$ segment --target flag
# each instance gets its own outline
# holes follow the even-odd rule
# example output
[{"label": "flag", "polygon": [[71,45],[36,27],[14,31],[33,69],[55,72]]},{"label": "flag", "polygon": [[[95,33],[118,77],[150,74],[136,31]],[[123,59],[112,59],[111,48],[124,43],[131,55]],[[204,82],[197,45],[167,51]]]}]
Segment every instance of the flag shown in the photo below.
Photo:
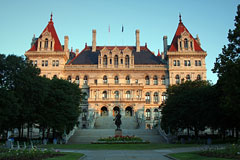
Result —
[{"label": "flag", "polygon": [[124,28],[122,24],[122,33],[124,30]]},{"label": "flag", "polygon": [[110,26],[109,24],[108,32],[110,32]]}]

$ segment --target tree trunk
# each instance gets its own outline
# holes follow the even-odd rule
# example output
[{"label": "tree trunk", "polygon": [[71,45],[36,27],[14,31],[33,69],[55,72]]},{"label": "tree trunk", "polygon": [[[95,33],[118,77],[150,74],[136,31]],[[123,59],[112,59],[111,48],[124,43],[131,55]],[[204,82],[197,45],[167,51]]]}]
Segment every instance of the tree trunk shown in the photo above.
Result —
[{"label": "tree trunk", "polygon": [[43,126],[42,131],[42,139],[46,138],[45,137],[45,128]]},{"label": "tree trunk", "polygon": [[55,129],[53,127],[53,136],[52,136],[54,140],[55,136]]},{"label": "tree trunk", "polygon": [[237,127],[236,130],[236,141],[238,141],[239,135],[239,133],[237,132],[239,132]]},{"label": "tree trunk", "polygon": [[190,136],[190,132],[189,128],[187,128],[187,132],[188,138]]},{"label": "tree trunk", "polygon": [[50,129],[51,128],[48,128],[47,135],[47,139],[49,139]]},{"label": "tree trunk", "polygon": [[27,139],[29,139],[29,121],[27,124]]},{"label": "tree trunk", "polygon": [[23,129],[24,124],[22,124],[21,131],[21,137],[23,137],[23,135],[24,127]]},{"label": "tree trunk", "polygon": [[21,138],[21,127],[18,127],[18,134],[19,132],[18,137]]},{"label": "tree trunk", "polygon": [[194,126],[195,137],[198,138],[199,130],[195,127]]}]

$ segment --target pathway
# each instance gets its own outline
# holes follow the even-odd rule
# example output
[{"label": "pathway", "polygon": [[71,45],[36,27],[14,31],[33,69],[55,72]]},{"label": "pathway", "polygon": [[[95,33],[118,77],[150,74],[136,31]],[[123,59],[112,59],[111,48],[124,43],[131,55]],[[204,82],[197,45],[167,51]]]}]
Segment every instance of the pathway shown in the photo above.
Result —
[{"label": "pathway", "polygon": [[167,149],[147,150],[77,150],[63,149],[59,149],[59,151],[64,152],[71,152],[82,153],[86,155],[86,157],[82,159],[85,160],[170,160],[170,158],[167,158],[165,155],[172,153],[187,152],[198,151],[203,149],[203,147],[191,147],[187,148],[183,148]]}]

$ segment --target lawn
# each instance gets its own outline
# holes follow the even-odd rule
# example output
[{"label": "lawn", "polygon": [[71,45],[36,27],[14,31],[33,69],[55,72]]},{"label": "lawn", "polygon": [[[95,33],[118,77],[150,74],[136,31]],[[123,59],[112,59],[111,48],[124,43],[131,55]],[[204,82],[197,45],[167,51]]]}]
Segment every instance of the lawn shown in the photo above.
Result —
[{"label": "lawn", "polygon": [[77,153],[64,153],[63,152],[64,156],[59,156],[52,158],[48,158],[44,160],[80,160],[78,159],[84,155],[85,154]]},{"label": "lawn", "polygon": [[70,149],[89,150],[147,150],[162,149],[173,148],[194,147],[201,146],[197,144],[61,144],[63,145],[58,144],[56,145],[51,144],[47,145],[42,145],[37,147],[43,148],[47,148],[62,149]]},{"label": "lawn", "polygon": [[189,153],[177,153],[169,154],[169,156],[173,157],[179,160],[231,160],[229,159],[223,158],[219,158],[207,157],[198,155],[196,152],[191,152]]}]

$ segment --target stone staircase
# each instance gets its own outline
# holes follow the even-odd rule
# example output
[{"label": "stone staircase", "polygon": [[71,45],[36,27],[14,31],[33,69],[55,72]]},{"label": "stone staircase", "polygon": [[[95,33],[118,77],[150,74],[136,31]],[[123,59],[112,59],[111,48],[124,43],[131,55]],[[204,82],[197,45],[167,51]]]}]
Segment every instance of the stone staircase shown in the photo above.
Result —
[{"label": "stone staircase", "polygon": [[[114,120],[113,122],[114,117],[106,116],[102,116],[104,117],[97,117],[95,123],[95,128],[98,129],[116,129],[116,126]],[[122,121],[121,128],[122,129],[135,129],[139,126],[138,125],[137,121],[135,117],[122,116],[121,121]]]},{"label": "stone staircase", "polygon": [[[99,138],[113,136],[115,135],[115,129],[78,129],[73,136],[69,139],[68,144],[88,144],[94,141],[97,141]],[[153,130],[137,129],[122,129],[123,133],[123,136],[130,135],[128,136],[132,136],[134,135],[141,138],[146,141],[150,141],[152,143],[163,143],[164,141],[163,137],[159,134],[158,130],[154,129]]]}]

